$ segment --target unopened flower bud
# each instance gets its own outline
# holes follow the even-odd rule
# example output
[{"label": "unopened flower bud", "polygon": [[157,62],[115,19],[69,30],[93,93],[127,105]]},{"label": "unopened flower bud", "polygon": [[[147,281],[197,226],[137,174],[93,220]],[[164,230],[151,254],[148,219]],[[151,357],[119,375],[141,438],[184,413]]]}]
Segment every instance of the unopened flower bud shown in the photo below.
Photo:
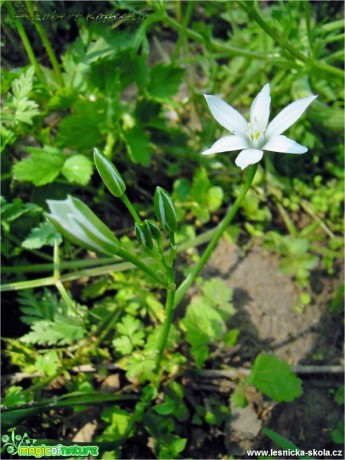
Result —
[{"label": "unopened flower bud", "polygon": [[120,174],[117,169],[112,162],[108,159],[95,148],[94,151],[94,160],[97,170],[106,186],[112,194],[116,197],[122,197],[126,189],[126,186]]},{"label": "unopened flower bud", "polygon": [[157,186],[154,197],[154,209],[156,216],[162,227],[166,231],[171,233],[175,231],[177,225],[177,221],[175,209],[171,199],[167,191],[162,188],[162,187]]}]

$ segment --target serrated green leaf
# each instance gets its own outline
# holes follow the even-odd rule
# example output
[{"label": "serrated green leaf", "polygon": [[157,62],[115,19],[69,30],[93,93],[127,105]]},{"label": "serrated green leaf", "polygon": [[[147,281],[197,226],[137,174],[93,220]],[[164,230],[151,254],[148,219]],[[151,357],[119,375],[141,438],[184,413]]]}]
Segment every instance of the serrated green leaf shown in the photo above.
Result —
[{"label": "serrated green leaf", "polygon": [[128,153],[132,161],[140,164],[144,166],[148,166],[149,164],[152,152],[151,151],[148,134],[140,127],[137,125],[122,132],[125,140]]},{"label": "serrated green leaf", "polygon": [[123,317],[121,322],[117,324],[117,330],[120,334],[128,336],[132,336],[138,329],[142,328],[142,324],[141,324],[140,320],[137,319],[130,315],[127,315]]},{"label": "serrated green leaf", "polygon": [[128,355],[129,354],[133,351],[133,345],[131,341],[128,336],[123,336],[121,337],[113,340],[113,345],[116,350],[120,353],[124,355]]},{"label": "serrated green leaf", "polygon": [[10,386],[6,391],[5,396],[2,401],[2,404],[6,407],[18,405],[26,402],[25,396],[24,396],[23,392],[23,388],[19,386]]},{"label": "serrated green leaf", "polygon": [[57,244],[61,244],[62,240],[60,233],[58,233],[53,225],[49,222],[40,223],[39,226],[32,229],[28,237],[22,242],[22,246],[27,249],[38,249],[46,245],[53,246],[57,241]]},{"label": "serrated green leaf", "polygon": [[16,108],[14,116],[15,121],[25,123],[31,125],[33,124],[32,118],[39,114],[38,105],[33,101],[28,100],[26,97],[15,102],[15,106]]},{"label": "serrated green leaf", "polygon": [[69,182],[78,184],[82,185],[86,185],[89,183],[92,173],[93,169],[93,165],[90,159],[83,155],[74,155],[67,159],[64,164],[62,168],[61,172]]},{"label": "serrated green leaf", "polygon": [[19,180],[32,182],[35,186],[41,186],[53,182],[60,172],[65,160],[65,157],[63,153],[57,149],[42,149],[41,152],[34,152],[31,156],[20,161],[13,166],[13,174],[15,179]]},{"label": "serrated green leaf", "polygon": [[178,91],[179,86],[181,82],[184,71],[180,68],[172,65],[158,64],[151,69],[151,75],[150,82],[147,89],[150,94],[154,97],[160,99],[168,98],[173,95]]},{"label": "serrated green leaf", "polygon": [[36,361],[35,364],[37,371],[44,375],[50,376],[55,374],[57,370],[58,366],[58,356],[56,351],[54,350],[49,350],[49,351],[39,356]]},{"label": "serrated green leaf", "polygon": [[275,355],[260,354],[256,358],[251,371],[250,378],[251,383],[260,391],[275,401],[282,402],[286,402],[291,401],[301,396],[303,392],[301,380],[293,373],[290,367],[286,362],[279,359]]},{"label": "serrated green leaf", "polygon": [[73,113],[67,116],[61,121],[56,139],[57,146],[72,148],[80,150],[90,149],[99,144],[102,135],[100,130],[100,126],[104,122],[106,111],[106,106],[103,100],[90,101],[88,100],[82,100],[84,101],[79,101],[75,104]]},{"label": "serrated green leaf", "polygon": [[31,67],[29,69],[18,78],[13,81],[12,84],[12,89],[14,96],[18,99],[19,99],[23,98],[29,94],[32,89],[34,73],[34,69],[35,68]]},{"label": "serrated green leaf", "polygon": [[32,331],[22,336],[20,340],[25,343],[28,343],[44,345],[65,345],[81,339],[85,333],[83,328],[77,320],[67,317],[61,317],[53,321],[40,321],[32,324]]}]

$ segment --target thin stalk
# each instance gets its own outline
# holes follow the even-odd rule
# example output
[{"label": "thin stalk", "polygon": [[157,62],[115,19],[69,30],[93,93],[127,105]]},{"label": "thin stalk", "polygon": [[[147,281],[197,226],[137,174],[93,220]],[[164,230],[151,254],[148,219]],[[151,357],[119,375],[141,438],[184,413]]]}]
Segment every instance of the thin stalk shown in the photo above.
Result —
[{"label": "thin stalk", "polygon": [[119,320],[120,316],[122,313],[122,308],[116,308],[115,311],[111,312],[111,314],[105,318],[105,319],[98,328],[98,329],[95,334],[96,338],[96,340],[92,344],[94,348],[98,347],[101,342],[105,339],[109,332],[113,327],[115,323]]},{"label": "thin stalk", "polygon": [[[58,61],[53,48],[49,39],[45,31],[40,22],[34,21],[35,27],[39,35],[46,50],[53,67],[56,77],[60,85],[64,87],[64,82]],[[30,15],[34,16],[34,9],[30,1],[26,1],[27,9]]]},{"label": "thin stalk", "polygon": [[305,11],[305,18],[307,29],[307,33],[309,45],[310,55],[311,59],[315,58],[314,57],[314,43],[312,32],[311,21],[310,8],[309,1],[308,1],[304,3]]},{"label": "thin stalk", "polygon": [[306,65],[309,65],[311,69],[317,69],[332,75],[339,77],[344,78],[344,72],[340,69],[331,66],[325,63],[312,60],[305,55],[289,44],[284,42],[281,36],[273,29],[269,25],[258,12],[253,5],[249,2],[242,2],[238,3],[240,7],[248,13],[261,27],[261,28],[279,44],[281,48],[285,49],[294,59],[298,59]]},{"label": "thin stalk", "polygon": [[[91,267],[105,265],[110,263],[114,261],[114,258],[99,258],[95,259],[91,259],[71,261],[64,261],[60,262],[60,269],[74,268]],[[51,272],[54,268],[54,263],[49,263],[47,264],[39,264],[23,265],[16,267],[2,267],[2,273],[22,273],[47,272]]]},{"label": "thin stalk", "polygon": [[35,70],[35,74],[42,84],[45,82],[44,77],[31,45],[30,41],[27,35],[23,25],[20,21],[14,18],[16,13],[10,1],[6,1],[5,4],[12,17],[14,20],[15,25],[23,43],[26,52],[28,57],[31,64]]},{"label": "thin stalk", "polygon": [[60,279],[61,274],[60,271],[60,252],[58,243],[55,240],[54,247],[54,267],[53,274],[55,281],[55,285],[61,296],[66,304],[68,309],[78,316],[79,314],[74,302],[70,297],[62,283]]},{"label": "thin stalk", "polygon": [[184,29],[183,25],[179,24],[178,22],[171,18],[167,14],[161,19],[169,25],[180,33],[185,33],[186,36],[196,41],[210,46],[214,49],[225,51],[230,55],[235,56],[241,56],[248,57],[254,59],[262,59],[267,60],[271,58],[272,56],[262,53],[245,50],[228,45],[218,42],[214,40],[206,41],[204,37],[188,28]]},{"label": "thin stalk", "polygon": [[[32,249],[27,249],[27,250],[41,258],[46,259],[44,260],[52,261],[53,258],[49,255],[48,255],[41,251]],[[7,238],[15,243],[20,247],[22,246],[22,242],[20,239],[9,233],[7,233],[6,236]]]},{"label": "thin stalk", "polygon": [[160,284],[166,287],[167,287],[167,283],[160,277],[141,260],[136,257],[132,254],[120,248],[117,253],[118,256],[133,263],[133,264],[139,268],[148,275],[155,280]]},{"label": "thin stalk", "polygon": [[158,374],[159,372],[161,361],[167,342],[171,326],[173,319],[174,306],[175,290],[167,290],[166,309],[166,317],[163,326],[162,334],[161,334],[158,345],[158,354],[156,360],[156,373]]},{"label": "thin stalk", "polygon": [[121,196],[121,199],[131,214],[137,224],[142,224],[142,221],[135,209],[128,198],[126,194],[123,194],[122,198]]},{"label": "thin stalk", "polygon": [[80,316],[79,312],[77,310],[73,301],[70,297],[68,293],[60,280],[56,280],[55,283],[55,285],[60,294],[67,306],[69,310],[73,311],[74,314],[78,316]]},{"label": "thin stalk", "polygon": [[32,289],[37,287],[41,287],[55,285],[56,278],[52,277],[45,277],[47,278],[42,278],[34,280],[24,281],[20,282],[16,282],[5,284],[0,286],[0,292],[11,291],[16,291],[24,289]]},{"label": "thin stalk", "polygon": [[281,36],[271,27],[259,13],[251,3],[250,5],[245,2],[239,2],[239,6],[246,11],[248,15],[252,17],[265,32],[284,49],[289,52],[291,56],[304,62],[305,62],[309,59],[305,55],[297,50],[292,46],[287,43],[284,43]]},{"label": "thin stalk", "polygon": [[[182,44],[187,43],[186,36],[186,32],[193,10],[194,5],[192,1],[188,1],[186,11],[184,15],[183,21],[182,23],[183,31],[179,34],[176,46],[172,56],[172,62],[175,62]],[[179,11],[181,14],[181,2],[178,3],[179,7]]]},{"label": "thin stalk", "polygon": [[[60,276],[60,282],[73,281],[85,277],[92,277],[101,276],[111,272],[121,272],[133,269],[132,262],[123,262],[77,271]],[[0,286],[0,292],[15,290],[29,289],[39,287],[55,285],[55,277],[48,277],[34,280],[24,281],[5,284]],[[216,227],[199,235],[192,240],[185,241],[177,245],[177,252],[181,252],[191,248],[199,246],[210,241],[216,231]],[[82,266],[95,265],[99,260],[99,264],[104,264],[110,261],[110,258],[104,258],[91,261],[61,262],[61,268],[76,268]],[[17,272],[27,272],[50,271],[54,269],[54,264],[39,264],[37,265],[18,267],[24,269]],[[2,271],[5,273],[10,273],[15,272],[10,268],[4,267]],[[144,264],[148,264],[150,260],[148,257],[140,260]]]},{"label": "thin stalk", "polygon": [[215,233],[196,266],[179,287],[176,292],[174,307],[178,305],[184,297],[187,291],[194,281],[212,254],[220,238],[236,214],[248,191],[254,179],[258,164],[256,164],[249,167],[245,182],[235,202],[217,228]]}]

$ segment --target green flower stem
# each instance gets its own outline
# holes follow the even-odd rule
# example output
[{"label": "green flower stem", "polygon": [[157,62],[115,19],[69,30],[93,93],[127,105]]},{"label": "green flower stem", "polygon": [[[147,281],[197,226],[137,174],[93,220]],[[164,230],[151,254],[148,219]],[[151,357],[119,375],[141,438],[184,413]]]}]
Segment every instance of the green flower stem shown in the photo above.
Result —
[{"label": "green flower stem", "polygon": [[[85,277],[92,277],[101,276],[110,272],[120,272],[132,269],[132,263],[126,262],[104,265],[114,259],[108,258],[103,258],[92,261],[82,261],[61,262],[61,268],[79,268],[83,266],[87,267],[92,265],[103,264],[104,266],[76,271],[60,276],[60,282],[73,281]],[[0,292],[27,289],[55,285],[55,277],[48,277],[34,280],[10,283],[0,286]],[[217,229],[216,228],[207,231],[199,235],[191,241],[190,240],[180,243],[177,247],[177,252],[181,252],[193,247],[197,247],[210,241]],[[50,271],[54,269],[54,264],[38,264],[36,265],[17,267],[8,267],[10,268],[3,267],[3,273],[14,273],[31,272]],[[150,258],[145,258],[140,260],[144,264],[149,264]]]},{"label": "green flower stem", "polygon": [[128,198],[126,194],[123,194],[121,198],[121,199],[131,214],[137,224],[142,224],[142,221],[132,204]]},{"label": "green flower stem", "polygon": [[14,20],[15,25],[20,36],[27,54],[30,62],[33,67],[34,67],[36,76],[40,80],[41,84],[45,82],[44,77],[31,45],[30,41],[22,24],[19,20],[13,18],[16,13],[10,1],[6,1],[5,4],[9,12]]},{"label": "green flower stem", "polygon": [[61,274],[60,271],[60,252],[59,245],[55,239],[54,248],[54,267],[53,276],[55,280],[55,285],[61,296],[65,302],[69,310],[73,312],[78,317],[79,313],[73,301],[66,290],[60,279]]},{"label": "green flower stem", "polygon": [[[186,35],[186,31],[188,27],[189,22],[191,18],[194,6],[194,2],[190,1],[188,1],[186,10],[183,16],[182,29],[181,33],[179,33],[179,34],[175,49],[172,56],[172,62],[175,63],[177,58],[178,58],[180,50],[182,45],[187,43]],[[179,7],[179,16],[181,16],[181,2],[178,3]]]},{"label": "green flower stem", "polygon": [[159,340],[158,347],[158,352],[156,360],[156,369],[157,375],[159,372],[161,360],[167,343],[167,342],[171,325],[173,320],[174,304],[175,293],[175,289],[171,290],[167,290],[166,309],[166,317],[164,322],[161,336]]},{"label": "green flower stem", "polygon": [[[60,85],[64,87],[64,82],[58,61],[50,41],[44,29],[39,21],[34,21],[35,27],[39,35],[46,50],[53,67],[56,77]],[[34,13],[34,9],[30,1],[26,1],[27,10],[33,17]]]},{"label": "green flower stem", "polygon": [[141,260],[137,258],[137,257],[121,248],[120,248],[117,253],[117,257],[118,256],[130,262],[139,268],[144,272],[151,277],[161,285],[165,287],[167,287],[167,285],[166,281],[161,278],[156,272],[151,269]]},{"label": "green flower stem", "polygon": [[[69,268],[73,268],[92,267],[104,265],[112,263],[115,259],[108,257],[106,258],[88,259],[84,260],[66,261],[60,261],[60,268],[61,270]],[[50,272],[54,269],[54,265],[52,262],[47,264],[39,264],[23,265],[16,267],[2,267],[2,273],[19,273]]]},{"label": "green flower stem", "polygon": [[220,238],[236,214],[248,191],[252,183],[259,164],[256,164],[249,167],[245,182],[235,202],[217,228],[211,240],[197,264],[193,270],[181,284],[177,290],[176,293],[174,305],[175,308],[181,302],[190,286],[191,286],[202,269],[212,254]]}]

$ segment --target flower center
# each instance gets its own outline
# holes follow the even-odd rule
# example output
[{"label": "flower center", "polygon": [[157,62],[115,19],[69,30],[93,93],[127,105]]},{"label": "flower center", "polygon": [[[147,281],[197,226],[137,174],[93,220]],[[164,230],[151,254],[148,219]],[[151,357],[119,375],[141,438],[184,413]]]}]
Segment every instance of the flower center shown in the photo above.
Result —
[{"label": "flower center", "polygon": [[257,123],[248,123],[248,129],[246,134],[248,136],[253,148],[260,148],[264,143],[265,133],[264,135],[265,130],[260,127]]}]

